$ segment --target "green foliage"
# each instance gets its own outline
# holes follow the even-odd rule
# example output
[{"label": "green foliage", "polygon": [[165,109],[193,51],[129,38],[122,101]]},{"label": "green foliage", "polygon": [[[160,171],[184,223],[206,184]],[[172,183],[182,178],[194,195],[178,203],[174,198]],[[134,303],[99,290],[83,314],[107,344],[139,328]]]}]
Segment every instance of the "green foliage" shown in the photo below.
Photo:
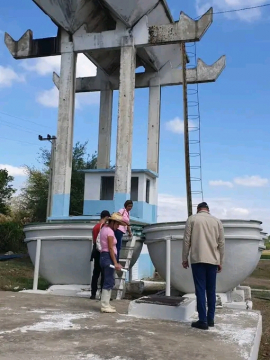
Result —
[{"label": "green foliage", "polygon": [[[30,219],[30,222],[46,222],[46,216],[49,182],[49,173],[50,159],[51,155],[49,150],[41,149],[41,153],[39,155],[39,161],[44,166],[42,170],[27,166],[26,169],[28,176],[27,182],[25,188],[21,191],[19,209],[17,209],[18,218],[26,218]],[[78,170],[91,169],[96,168],[97,160],[97,155],[95,154],[91,156],[87,154],[87,142],[82,144],[77,142],[73,149],[71,188],[70,211],[70,215],[82,215],[83,211],[84,185],[84,174]]]},{"label": "green foliage", "polygon": [[[32,263],[29,257],[24,257],[26,258],[16,259],[10,260],[6,262],[0,262],[0,290],[16,291],[20,291],[24,289],[33,289],[33,280],[34,268]],[[50,285],[46,280],[39,276],[38,287],[39,290],[46,290]]]},{"label": "green foliage", "polygon": [[9,219],[8,219],[4,222],[0,222],[0,253],[5,253],[9,251],[11,251],[15,253],[26,252],[26,246],[24,242],[24,234],[22,226],[19,222],[13,221]]},{"label": "green foliage", "polygon": [[95,169],[97,166],[97,157],[96,152],[93,156],[86,155],[86,151],[87,143],[81,144],[77,142],[73,150],[72,176],[71,183],[71,188],[70,211],[70,215],[76,216],[82,215],[83,211],[84,193],[84,182],[85,174],[79,171],[80,170],[91,169]]},{"label": "green foliage", "polygon": [[265,254],[261,255],[261,259],[264,260],[270,260],[270,255],[263,255]]},{"label": "green foliage", "polygon": [[48,170],[40,170],[27,166],[26,169],[28,177],[26,187],[22,189],[20,197],[21,201],[20,208],[21,217],[23,214],[28,218],[33,222],[46,222],[46,214],[48,193],[49,181],[49,175]]},{"label": "green foliage", "polygon": [[0,169],[0,214],[8,215],[10,212],[9,202],[12,196],[15,192],[16,191],[10,183],[15,179],[13,177],[8,175],[8,171],[5,169]]}]

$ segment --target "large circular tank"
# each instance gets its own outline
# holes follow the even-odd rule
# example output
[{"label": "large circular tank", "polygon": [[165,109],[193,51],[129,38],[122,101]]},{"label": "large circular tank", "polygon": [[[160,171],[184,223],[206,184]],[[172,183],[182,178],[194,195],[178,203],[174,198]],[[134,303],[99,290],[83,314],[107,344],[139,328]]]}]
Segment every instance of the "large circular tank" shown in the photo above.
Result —
[{"label": "large circular tank", "polygon": [[[231,220],[222,220],[225,234],[225,260],[222,271],[217,277],[217,292],[223,293],[228,291],[239,285],[243,281],[255,270],[260,259],[262,251],[265,249],[264,242],[265,234],[262,234],[261,221]],[[166,279],[166,237],[172,236],[171,245],[171,283],[173,287],[182,292],[187,293],[195,293],[191,269],[185,270],[182,266],[182,250],[185,222],[173,222],[171,223],[160,223],[147,226],[144,228],[144,232],[150,256],[156,269],[162,278]]]},{"label": "large circular tank", "polygon": [[[33,264],[35,264],[36,244],[36,239],[41,239],[40,275],[52,284],[61,285],[79,284],[84,285],[90,283],[90,258],[92,247],[92,230],[96,222],[87,222],[83,223],[77,222],[64,222],[60,223],[29,224],[24,227],[25,237],[25,241],[27,244],[29,255]],[[142,227],[136,225],[133,235],[137,237],[130,268],[135,264],[141,252],[144,240],[141,238]],[[129,241],[127,237],[123,238],[122,250],[120,254],[120,258],[124,258],[126,252],[125,248],[129,245]]]}]

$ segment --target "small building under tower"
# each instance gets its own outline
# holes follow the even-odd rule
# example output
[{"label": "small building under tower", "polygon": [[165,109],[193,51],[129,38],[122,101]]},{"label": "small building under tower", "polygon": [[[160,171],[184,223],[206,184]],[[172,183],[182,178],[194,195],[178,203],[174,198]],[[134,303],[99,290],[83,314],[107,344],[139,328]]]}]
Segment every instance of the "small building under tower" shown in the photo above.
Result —
[{"label": "small building under tower", "polygon": [[[83,213],[84,216],[96,217],[105,209],[111,212],[119,211],[119,209],[123,208],[124,202],[114,196],[115,192],[114,186],[115,180],[115,169],[92,169],[90,170],[82,170],[85,174],[84,202]],[[158,196],[157,191],[157,184],[158,174],[146,169],[135,169],[131,171],[131,192],[130,198],[133,202],[133,208],[130,213],[131,221],[132,223],[149,224],[157,222],[157,200]]]}]

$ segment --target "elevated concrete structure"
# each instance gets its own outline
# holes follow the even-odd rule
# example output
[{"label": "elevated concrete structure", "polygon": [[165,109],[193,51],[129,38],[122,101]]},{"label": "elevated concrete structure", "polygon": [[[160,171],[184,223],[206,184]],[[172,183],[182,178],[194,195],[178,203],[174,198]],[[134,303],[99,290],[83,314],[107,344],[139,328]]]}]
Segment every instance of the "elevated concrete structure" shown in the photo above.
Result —
[{"label": "elevated concrete structure", "polygon": [[[32,224],[26,225],[24,229],[25,237],[25,241],[27,245],[29,255],[34,265],[36,258],[37,239],[41,239],[40,275],[47,280],[50,284],[59,285],[59,284],[66,285],[79,284],[86,285],[90,284],[91,266],[90,260],[92,248],[92,230],[96,223],[95,221],[75,222],[70,221],[67,223],[65,222],[37,224]],[[136,237],[136,243],[131,261],[130,270],[137,261],[141,253],[143,246],[143,240],[141,236],[141,227],[137,226],[137,228],[133,230]],[[120,256],[125,258],[127,250],[130,245],[130,239],[126,236],[123,240],[123,244]]]},{"label": "elevated concrete structure", "polygon": [[[85,200],[85,204],[92,204],[82,217],[69,217],[74,119],[75,92],[100,91],[100,105],[98,151],[98,159],[97,163],[99,170],[110,170],[110,161],[113,91],[119,90],[116,159],[116,166],[114,175],[113,200],[110,199],[110,211],[116,211],[123,207],[125,200],[131,197],[133,121],[134,109],[134,89],[149,87],[149,106],[147,148],[147,158],[142,168],[155,176],[138,189],[140,201],[135,202],[131,221],[138,224],[153,223],[157,222],[157,182],[159,166],[161,87],[171,85],[181,85],[183,81],[181,69],[181,54],[180,47],[183,43],[200,41],[214,20],[212,7],[199,19],[195,21],[181,12],[179,21],[174,21],[165,0],[98,0],[49,0],[33,0],[44,11],[59,28],[55,37],[35,39],[30,29],[16,42],[9,34],[5,34],[5,43],[14,58],[21,59],[61,55],[61,66],[60,77],[54,73],[54,81],[59,90],[58,125],[52,190],[53,191],[51,215],[49,221],[63,221],[67,221],[95,220],[99,217],[97,213],[104,204],[100,201],[96,207],[96,194]],[[225,68],[225,56],[209,67],[200,59],[196,68],[188,70],[187,79],[188,83],[214,82]],[[97,77],[76,79],[75,68],[78,53],[82,53],[97,66]],[[134,74],[137,67],[144,67],[145,73]]]},{"label": "elevated concrete structure", "polygon": [[[124,4],[118,0],[83,1],[41,0],[33,1],[47,14],[58,27],[57,36],[45,39],[33,39],[33,33],[29,29],[17,42],[9,35],[5,33],[5,42],[14,59],[61,55],[61,78],[54,74],[54,81],[59,89],[59,108],[54,180],[53,184],[52,219],[67,218],[69,213],[74,117],[74,102],[75,92],[101,91],[101,99],[98,156],[98,169],[108,169],[110,164],[111,128],[113,90],[119,90],[119,101],[114,199],[115,210],[122,207],[126,199],[130,198],[134,101],[134,88],[149,87],[149,121],[147,162],[147,169],[158,174],[159,162],[159,138],[161,95],[160,90],[162,86],[183,84],[182,73],[178,68],[181,64],[180,43],[199,41],[213,22],[213,9],[211,8],[198,20],[193,20],[181,12],[179,22],[174,22],[166,2],[162,0],[143,1],[139,0],[126,0]],[[215,64],[209,67],[200,59],[197,68],[188,70],[188,82],[194,83],[215,81],[225,67],[225,57],[221,57]],[[75,73],[76,57],[81,51],[98,67],[96,78],[76,79]],[[135,75],[135,69],[140,66],[145,67],[145,73]]]},{"label": "elevated concrete structure", "polygon": [[[225,258],[222,271],[217,277],[217,292],[222,293],[227,293],[243,282],[256,268],[260,259],[262,252],[265,248],[261,232],[262,230],[260,221],[250,220],[222,220],[225,237]],[[191,268],[187,270],[178,265],[182,255],[182,251],[184,232],[186,222],[173,222],[169,223],[159,223],[147,226],[144,229],[146,241],[151,258],[156,269],[163,279],[166,279],[166,256],[163,254],[166,253],[166,242],[171,237],[171,283],[174,288],[184,293],[195,293],[194,284]]]}]

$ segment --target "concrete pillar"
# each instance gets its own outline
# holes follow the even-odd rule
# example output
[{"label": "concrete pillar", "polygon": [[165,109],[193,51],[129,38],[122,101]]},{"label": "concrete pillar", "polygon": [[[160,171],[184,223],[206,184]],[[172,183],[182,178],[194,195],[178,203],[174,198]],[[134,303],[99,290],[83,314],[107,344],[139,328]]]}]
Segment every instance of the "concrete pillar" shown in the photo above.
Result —
[{"label": "concrete pillar", "polygon": [[62,29],[61,36],[61,68],[60,73],[59,96],[58,123],[56,147],[55,160],[55,168],[53,192],[53,198],[52,217],[61,217],[69,215],[70,197],[72,162],[73,139],[74,117],[75,93],[76,65],[77,56],[73,51],[73,45],[68,34]]},{"label": "concrete pillar", "polygon": [[109,87],[109,82],[108,85],[108,89],[100,91],[100,102],[99,125],[98,148],[97,169],[110,169],[110,160],[111,140],[112,118],[113,96],[113,91]]},{"label": "concrete pillar", "polygon": [[130,198],[132,151],[133,120],[134,112],[135,73],[136,61],[136,51],[133,44],[129,38],[123,38],[122,43],[120,65],[120,78],[119,97],[118,120],[117,139],[116,160],[114,197],[115,203],[115,209],[118,210],[122,207],[125,201]]},{"label": "concrete pillar", "polygon": [[160,172],[159,171],[159,155],[160,133],[160,118],[161,96],[161,88],[159,78],[157,78],[150,81],[149,96],[149,107],[148,130],[148,137],[147,160],[147,169],[148,169],[156,173]]}]

